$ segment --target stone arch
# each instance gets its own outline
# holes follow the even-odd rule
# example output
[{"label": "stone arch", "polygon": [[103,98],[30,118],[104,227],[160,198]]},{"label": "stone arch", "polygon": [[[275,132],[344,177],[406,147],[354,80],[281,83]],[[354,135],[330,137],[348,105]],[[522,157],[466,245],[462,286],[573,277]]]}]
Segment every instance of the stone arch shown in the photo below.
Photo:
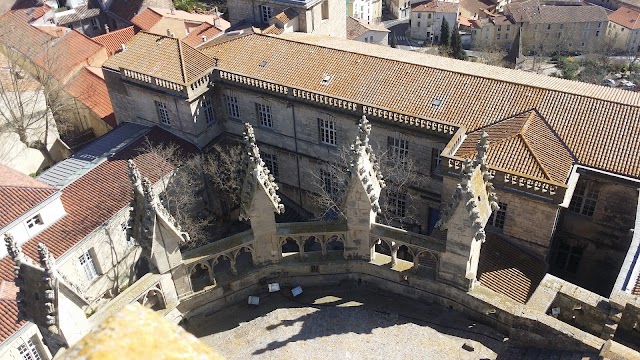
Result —
[{"label": "stone arch", "polygon": [[414,258],[414,253],[410,247],[406,245],[400,245],[398,248],[396,257],[399,259],[410,262],[413,262]]},{"label": "stone arch", "polygon": [[137,301],[142,304],[142,305],[155,311],[165,309],[166,305],[164,295],[160,289],[156,288],[151,288],[153,289],[148,290],[146,294],[141,298]]},{"label": "stone arch", "polygon": [[242,270],[248,269],[254,266],[255,262],[253,250],[250,246],[244,246],[234,252],[234,262],[236,267]]},{"label": "stone arch", "polygon": [[390,256],[392,256],[392,244],[388,243],[386,240],[382,239],[378,239],[374,244],[374,248],[375,252],[385,255]]},{"label": "stone arch", "polygon": [[315,236],[309,236],[308,238],[304,240],[304,243],[303,248],[305,253],[312,252],[321,252],[322,250],[322,245],[319,239]]},{"label": "stone arch", "polygon": [[213,273],[217,275],[222,275],[229,272],[233,273],[235,268],[233,255],[224,253],[219,255],[211,261]]},{"label": "stone arch", "polygon": [[196,292],[201,290],[210,285],[215,285],[215,278],[213,277],[213,273],[211,265],[208,262],[204,261],[195,264],[190,270],[190,278],[192,287],[192,291]]},{"label": "stone arch", "polygon": [[345,248],[345,242],[342,236],[334,235],[326,239],[324,245],[325,252],[339,251],[344,252]]},{"label": "stone arch", "polygon": [[300,245],[298,241],[291,237],[286,237],[288,238],[284,238],[281,242],[281,252],[284,256],[284,254],[296,253],[300,253]]},{"label": "stone arch", "polygon": [[420,252],[419,252],[416,259],[416,265],[423,267],[432,269],[436,269],[437,268],[438,258],[433,252],[425,250]]}]

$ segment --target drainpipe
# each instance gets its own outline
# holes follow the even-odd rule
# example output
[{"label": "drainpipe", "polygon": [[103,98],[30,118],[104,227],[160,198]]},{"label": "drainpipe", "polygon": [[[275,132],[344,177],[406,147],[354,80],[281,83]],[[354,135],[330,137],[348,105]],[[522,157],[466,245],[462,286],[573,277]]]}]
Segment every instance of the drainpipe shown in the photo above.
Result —
[{"label": "drainpipe", "polygon": [[298,185],[299,193],[299,203],[302,208],[302,191],[301,184],[300,169],[298,151],[297,133],[296,128],[296,124],[295,107],[291,102],[287,105],[290,106],[292,110],[293,125],[294,137],[294,147],[296,154],[297,181]]}]

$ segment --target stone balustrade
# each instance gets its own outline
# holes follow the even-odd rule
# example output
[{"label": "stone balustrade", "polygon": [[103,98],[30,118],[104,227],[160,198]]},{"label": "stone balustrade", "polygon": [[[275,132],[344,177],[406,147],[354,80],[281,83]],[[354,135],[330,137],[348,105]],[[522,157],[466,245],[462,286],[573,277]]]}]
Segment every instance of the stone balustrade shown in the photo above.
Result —
[{"label": "stone balustrade", "polygon": [[343,222],[303,222],[301,223],[287,223],[277,224],[277,235],[281,253],[284,258],[288,254],[297,253],[300,259],[303,260],[312,252],[319,252],[324,259],[331,251],[340,251],[344,257],[345,244],[347,231],[347,225]]},{"label": "stone balustrade", "polygon": [[121,68],[120,71],[122,77],[126,79],[135,83],[140,83],[148,86],[149,84],[169,91],[181,94],[183,96],[187,96],[187,88],[185,85],[170,81],[158,78],[145,74],[137,72],[132,70]]},{"label": "stone balustrade", "polygon": [[401,229],[381,224],[373,223],[371,230],[370,245],[373,249],[377,245],[386,244],[380,249],[387,249],[381,253],[391,257],[391,267],[395,267],[398,261],[398,252],[402,247],[406,247],[406,253],[402,257],[407,261],[412,261],[413,265],[412,270],[417,271],[420,265],[437,270],[437,265],[439,261],[439,255],[446,251],[446,239],[441,239],[425,235],[414,233]]}]

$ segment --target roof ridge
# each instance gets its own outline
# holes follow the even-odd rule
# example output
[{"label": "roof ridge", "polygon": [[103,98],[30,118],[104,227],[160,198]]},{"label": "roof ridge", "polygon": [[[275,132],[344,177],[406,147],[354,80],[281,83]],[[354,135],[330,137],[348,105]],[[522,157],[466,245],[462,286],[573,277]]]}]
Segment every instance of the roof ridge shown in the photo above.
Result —
[{"label": "roof ridge", "polygon": [[179,58],[181,69],[181,73],[183,81],[185,85],[188,83],[186,71],[186,68],[184,60],[184,55],[182,46],[182,42],[179,39],[175,38],[177,40],[178,48]]},{"label": "roof ridge", "polygon": [[548,180],[554,180],[550,175],[548,171],[537,156],[535,152],[530,145],[526,138],[522,133],[518,133],[517,136],[524,142],[525,146],[531,154],[535,161],[537,163],[541,170]]},{"label": "roof ridge", "polygon": [[134,25],[133,25],[122,28],[114,30],[107,33],[96,36],[92,38],[91,39],[95,41],[94,39],[102,38],[106,37],[115,33],[122,32],[129,29],[130,28],[134,28]]},{"label": "roof ridge", "polygon": [[[542,121],[556,139],[560,142],[563,147],[569,154],[573,159],[575,162],[579,162],[577,158],[573,152],[559,135],[552,126],[546,119],[544,116],[537,111],[537,109],[533,108],[532,110],[531,108],[532,114],[532,115],[535,114],[538,118],[542,120]],[[526,122],[531,122],[533,118],[529,118]],[[527,129],[528,131],[528,127],[527,125]]]},{"label": "roof ridge", "polygon": [[[8,185],[0,185],[0,188],[4,189],[7,188],[21,189],[38,190],[47,190],[52,191],[50,190],[56,191],[58,190],[53,187],[49,186],[50,187],[42,187],[28,186]],[[44,184],[47,185],[48,185],[48,184]]]},{"label": "roof ridge", "polygon": [[[328,45],[308,42],[290,37],[277,36],[269,34],[254,33],[249,35],[269,37],[271,39],[277,39],[336,51],[361,55],[391,61],[398,63],[407,63],[427,68],[431,68],[453,73],[523,86],[577,96],[607,101],[614,103],[640,108],[640,93],[635,93],[625,90],[605,87],[600,85],[584,83],[577,81],[550,77],[543,75],[525,72],[519,70],[504,68],[498,66],[476,63],[460,60],[447,58],[446,65],[437,62],[427,65],[417,62],[409,57],[419,56],[425,58],[435,58],[439,56],[421,53],[412,53],[403,60],[383,56],[376,53],[367,53],[363,51],[352,49],[343,49],[336,46],[332,47]],[[595,87],[608,89],[609,93],[613,92],[620,95],[613,96],[613,99],[593,96],[593,93],[601,93],[586,91]],[[554,82],[564,83],[562,85],[573,85],[579,87],[572,92],[565,86],[554,86]],[[486,73],[479,73],[474,67],[478,69],[483,67],[491,68],[492,77]],[[521,81],[514,80],[523,76],[532,76],[533,82]],[[451,68],[451,64],[463,64],[468,71],[464,72],[462,68],[458,69]],[[631,99],[635,98],[635,103],[625,102],[619,99],[621,95],[625,95],[624,99]],[[499,77],[494,75],[503,73],[511,75],[518,74],[518,76]],[[545,79],[544,84],[551,84],[551,86],[545,86],[537,79]],[[390,49],[383,49],[386,51],[394,51]],[[232,39],[233,40],[240,39],[240,37]]]}]

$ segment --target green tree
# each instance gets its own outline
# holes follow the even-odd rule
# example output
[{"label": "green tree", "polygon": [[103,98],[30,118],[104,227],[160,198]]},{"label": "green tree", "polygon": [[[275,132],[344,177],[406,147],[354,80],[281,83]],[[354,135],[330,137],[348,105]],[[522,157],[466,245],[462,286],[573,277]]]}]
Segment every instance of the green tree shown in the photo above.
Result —
[{"label": "green tree", "polygon": [[450,29],[449,25],[446,19],[443,19],[443,21],[441,25],[441,30],[440,45],[448,47],[450,44],[450,36],[449,38]]},{"label": "green tree", "polygon": [[451,33],[451,44],[450,57],[462,60],[466,60],[467,56],[461,44],[461,38],[459,33],[457,29],[454,28]]},{"label": "green tree", "polygon": [[395,33],[392,32],[391,43],[391,47],[393,48],[397,48],[397,39]]}]

